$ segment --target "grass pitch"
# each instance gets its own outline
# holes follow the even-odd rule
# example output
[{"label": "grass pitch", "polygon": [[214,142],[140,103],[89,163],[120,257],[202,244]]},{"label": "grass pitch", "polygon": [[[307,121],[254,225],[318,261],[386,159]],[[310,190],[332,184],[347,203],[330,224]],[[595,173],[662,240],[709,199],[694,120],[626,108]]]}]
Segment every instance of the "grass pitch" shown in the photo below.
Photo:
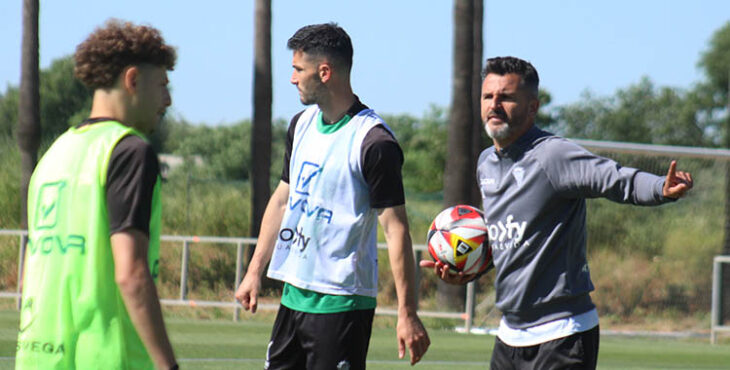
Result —
[{"label": "grass pitch", "polygon": [[[256,315],[244,314],[242,321],[237,323],[223,320],[198,320],[183,318],[170,318],[166,320],[173,344],[182,368],[209,369],[263,369],[263,362],[273,320],[273,314],[262,312]],[[726,340],[715,346],[711,346],[708,339],[677,339],[610,336],[602,335],[600,344],[599,369],[730,369],[730,343]],[[463,335],[450,330],[431,328],[429,332],[432,343],[427,354],[417,368],[431,370],[455,368],[462,370],[487,369],[494,338],[488,335]],[[405,369],[410,367],[408,361],[397,359],[397,349],[392,318],[377,316],[369,350],[368,369]],[[0,313],[0,369],[13,369],[18,320],[17,311],[3,309]]]}]

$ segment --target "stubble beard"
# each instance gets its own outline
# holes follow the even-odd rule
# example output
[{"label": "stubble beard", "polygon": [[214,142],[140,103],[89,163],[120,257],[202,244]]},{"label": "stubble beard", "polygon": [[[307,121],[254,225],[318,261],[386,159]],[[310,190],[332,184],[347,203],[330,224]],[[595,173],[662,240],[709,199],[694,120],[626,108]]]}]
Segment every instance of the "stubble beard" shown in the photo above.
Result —
[{"label": "stubble beard", "polygon": [[319,80],[318,83],[310,92],[301,95],[300,100],[303,105],[308,105],[317,104],[321,102],[322,98],[325,94],[326,89],[324,84]]},{"label": "stubble beard", "polygon": [[316,103],[317,101],[313,94],[308,94],[306,95],[302,95],[300,98],[301,103],[304,105],[311,105]]}]

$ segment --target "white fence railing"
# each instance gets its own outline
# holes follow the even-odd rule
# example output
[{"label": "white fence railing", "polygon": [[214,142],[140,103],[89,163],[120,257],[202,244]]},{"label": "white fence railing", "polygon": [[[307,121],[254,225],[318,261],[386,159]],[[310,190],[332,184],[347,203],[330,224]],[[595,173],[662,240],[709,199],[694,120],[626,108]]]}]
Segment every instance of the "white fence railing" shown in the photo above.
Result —
[{"label": "white fence railing", "polygon": [[[165,305],[177,306],[206,307],[233,308],[233,320],[238,321],[240,317],[241,305],[231,297],[231,301],[208,301],[192,300],[188,298],[187,284],[191,244],[214,243],[236,245],[236,261],[235,280],[232,285],[235,289],[242,280],[244,268],[248,261],[249,250],[256,242],[256,238],[203,236],[185,236],[161,235],[161,241],[182,243],[179,294],[177,298],[161,298],[160,302]],[[464,330],[467,334],[472,330],[475,301],[475,282],[470,282],[467,286],[464,312],[418,311],[419,316],[424,317],[459,319],[464,320]],[[15,236],[19,238],[18,265],[18,277],[23,276],[23,271],[27,234],[26,230],[9,229],[0,229],[0,236]],[[427,249],[425,245],[418,244],[413,246],[416,264],[416,286],[420,286],[421,271],[417,264],[423,253]],[[20,308],[21,285],[19,277],[15,292],[0,292],[0,298],[16,299]],[[375,313],[385,315],[397,315],[397,310],[393,308],[383,308],[377,307]],[[264,310],[278,310],[279,304],[259,304],[258,308]],[[378,249],[388,249],[384,243],[378,243]]]}]

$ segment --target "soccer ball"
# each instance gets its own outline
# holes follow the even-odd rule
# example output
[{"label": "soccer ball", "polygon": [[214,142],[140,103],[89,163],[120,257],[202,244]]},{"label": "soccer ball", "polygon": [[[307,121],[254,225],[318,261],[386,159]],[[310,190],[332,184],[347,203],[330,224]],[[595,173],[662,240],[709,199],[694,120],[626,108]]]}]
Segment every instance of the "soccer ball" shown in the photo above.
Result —
[{"label": "soccer ball", "polygon": [[427,235],[428,250],[434,261],[440,261],[450,267],[450,271],[457,272],[461,271],[467,274],[476,274],[484,271],[490,266],[492,259],[491,249],[488,244],[488,230],[481,210],[468,205],[457,205],[448,208],[439,213],[432,222]]}]

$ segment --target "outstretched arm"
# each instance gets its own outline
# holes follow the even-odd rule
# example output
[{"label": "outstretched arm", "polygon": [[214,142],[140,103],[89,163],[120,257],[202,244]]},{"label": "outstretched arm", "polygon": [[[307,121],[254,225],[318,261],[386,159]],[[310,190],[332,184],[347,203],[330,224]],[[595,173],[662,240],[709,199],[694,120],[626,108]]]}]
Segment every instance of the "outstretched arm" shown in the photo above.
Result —
[{"label": "outstretched arm", "polygon": [[670,164],[669,168],[663,188],[663,196],[667,198],[677,199],[683,197],[687,191],[689,191],[693,186],[693,182],[690,172],[678,171],[676,169],[677,162],[674,159]]},{"label": "outstretched arm", "polygon": [[245,309],[255,313],[257,309],[257,299],[261,284],[261,277],[267,264],[271,258],[280,226],[284,215],[289,194],[289,186],[286,182],[280,181],[269,201],[264,213],[256,247],[245,276],[238,288],[235,294],[235,298],[242,304]]},{"label": "outstretched arm", "polygon": [[378,210],[380,223],[383,227],[389,254],[389,258],[397,292],[398,306],[397,334],[399,350],[399,358],[403,358],[405,354],[405,349],[408,348],[412,365],[418,362],[426,352],[430,344],[430,339],[417,314],[417,308],[415,296],[415,265],[405,206],[401,205]]}]

